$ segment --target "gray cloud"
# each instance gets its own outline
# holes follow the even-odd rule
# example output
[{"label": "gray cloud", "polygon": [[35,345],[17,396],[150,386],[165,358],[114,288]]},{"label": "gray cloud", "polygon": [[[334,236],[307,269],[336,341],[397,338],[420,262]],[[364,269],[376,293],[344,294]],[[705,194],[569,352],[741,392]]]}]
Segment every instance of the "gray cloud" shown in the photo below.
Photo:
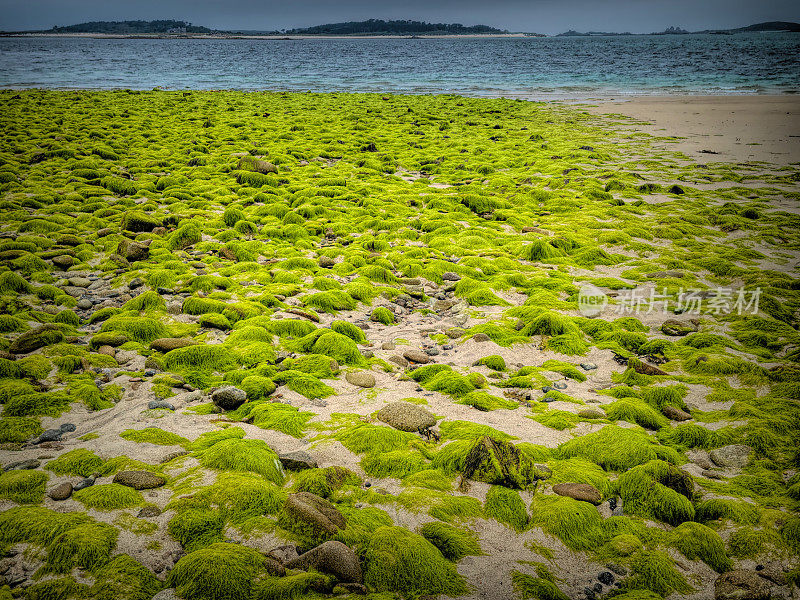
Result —
[{"label": "gray cloud", "polygon": [[800,21],[800,4],[795,0],[633,0],[544,0],[344,0],[238,0],[234,3],[220,0],[139,0],[135,2],[112,0],[0,0],[0,30],[42,29],[92,20],[111,20],[172,18],[220,29],[278,29],[368,18],[401,19],[405,18],[442,22],[459,22],[467,25],[481,23],[515,31],[529,31],[553,34],[569,29],[644,32],[657,31],[674,24],[691,30],[742,26],[762,21],[779,20]]}]

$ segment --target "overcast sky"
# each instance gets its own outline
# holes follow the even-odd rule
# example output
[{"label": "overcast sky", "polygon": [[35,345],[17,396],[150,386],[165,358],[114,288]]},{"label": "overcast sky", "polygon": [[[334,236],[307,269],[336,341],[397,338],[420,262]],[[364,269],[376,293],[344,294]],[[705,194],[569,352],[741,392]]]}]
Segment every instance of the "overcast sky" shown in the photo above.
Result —
[{"label": "overcast sky", "polygon": [[373,18],[457,22],[466,25],[485,24],[508,30],[556,34],[568,29],[643,33],[662,30],[668,26],[678,26],[691,30],[738,27],[764,21],[800,21],[800,1],[793,0],[391,0],[59,0],[0,0],[0,30],[48,29],[55,25],[67,25],[96,20],[175,19],[219,29],[275,30],[334,22]]}]

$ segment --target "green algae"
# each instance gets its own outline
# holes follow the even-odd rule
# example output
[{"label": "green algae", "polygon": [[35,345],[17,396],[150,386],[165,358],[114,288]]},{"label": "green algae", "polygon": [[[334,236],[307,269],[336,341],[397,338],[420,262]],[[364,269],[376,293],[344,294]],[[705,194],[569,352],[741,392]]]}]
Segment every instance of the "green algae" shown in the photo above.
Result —
[{"label": "green algae", "polygon": [[484,509],[486,516],[512,528],[520,533],[528,527],[529,518],[525,504],[517,491],[498,485],[492,485],[487,493]]},{"label": "green algae", "polygon": [[58,475],[76,475],[87,477],[96,472],[100,471],[105,462],[93,452],[84,448],[79,448],[65,453],[57,458],[46,463],[44,468],[53,472]]},{"label": "green algae", "polygon": [[381,527],[374,532],[365,551],[364,560],[364,580],[367,585],[379,591],[395,591],[407,596],[425,594],[444,594],[452,596],[468,593],[467,585],[455,569],[454,565],[446,560],[437,547],[423,537],[400,527]]},{"label": "green algae", "polygon": [[139,443],[147,443],[159,445],[184,445],[188,443],[187,439],[181,436],[160,429],[156,427],[149,427],[137,430],[128,429],[120,433],[120,437],[127,440]]},{"label": "green algae", "polygon": [[110,511],[120,509],[135,507],[143,504],[144,500],[141,494],[136,490],[130,487],[115,483],[110,483],[106,484],[97,484],[77,491],[73,494],[73,498],[83,504],[88,508],[92,508],[103,511]]},{"label": "green algae", "polygon": [[167,582],[180,596],[200,600],[236,600],[249,597],[255,586],[256,579],[266,574],[265,557],[257,551],[237,544],[215,543],[206,548],[200,549],[181,558],[170,573]]},{"label": "green algae", "polygon": [[475,532],[466,531],[445,523],[434,521],[424,524],[419,530],[420,534],[438,548],[444,557],[451,561],[457,562],[462,558],[469,555],[478,555],[483,554]]},{"label": "green algae", "polygon": [[19,504],[36,504],[41,503],[44,497],[45,487],[48,480],[47,474],[40,471],[30,470],[11,470],[0,475],[0,498],[10,500]]}]

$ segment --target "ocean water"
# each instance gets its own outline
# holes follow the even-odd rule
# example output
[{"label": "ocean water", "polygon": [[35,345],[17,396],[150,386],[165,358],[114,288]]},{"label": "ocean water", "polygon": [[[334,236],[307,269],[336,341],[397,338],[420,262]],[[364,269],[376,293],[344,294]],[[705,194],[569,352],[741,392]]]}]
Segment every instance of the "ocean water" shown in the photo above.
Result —
[{"label": "ocean water", "polygon": [[24,38],[0,38],[0,87],[7,88],[184,89],[293,90],[416,93],[457,93],[462,95],[538,99],[599,97],[644,94],[765,94],[800,93],[800,33],[755,33],[731,35],[680,35],[617,37],[450,39],[309,39],[287,40]]}]

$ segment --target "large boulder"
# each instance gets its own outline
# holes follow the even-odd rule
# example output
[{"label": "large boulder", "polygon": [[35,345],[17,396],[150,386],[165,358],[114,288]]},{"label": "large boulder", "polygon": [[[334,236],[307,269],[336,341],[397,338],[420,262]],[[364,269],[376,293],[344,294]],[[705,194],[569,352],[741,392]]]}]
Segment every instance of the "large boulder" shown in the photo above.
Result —
[{"label": "large boulder", "polygon": [[340,582],[361,583],[363,579],[361,568],[357,555],[346,545],[338,541],[327,541],[284,565],[290,569],[304,569],[312,568],[318,571],[332,575]]},{"label": "large boulder", "polygon": [[385,406],[377,412],[376,417],[383,422],[398,430],[410,432],[417,432],[431,427],[436,424],[437,420],[433,414],[424,408],[420,406],[406,402],[393,402]]},{"label": "large boulder", "polygon": [[21,335],[10,344],[9,351],[13,354],[26,354],[34,351],[38,349],[64,341],[65,337],[63,333],[57,325],[53,324],[44,324]]},{"label": "large boulder", "polygon": [[289,495],[279,516],[279,526],[304,536],[317,540],[326,540],[336,535],[340,529],[346,528],[346,521],[344,517],[333,504],[317,495],[307,492],[298,492]]},{"label": "large boulder", "polygon": [[113,479],[113,483],[115,483],[130,487],[137,490],[152,489],[163,486],[167,480],[162,476],[148,471],[138,470],[131,470],[129,471],[121,471],[117,473]]},{"label": "large boulder", "polygon": [[768,600],[770,597],[770,585],[754,571],[740,570],[734,570],[721,574],[716,580],[714,586],[714,596],[715,600]]},{"label": "large boulder", "polygon": [[572,498],[578,500],[588,502],[595,505],[599,505],[602,501],[602,494],[592,485],[581,483],[561,483],[553,486],[553,492],[558,495]]},{"label": "large boulder", "polygon": [[279,460],[284,468],[293,471],[297,471],[316,468],[318,465],[316,460],[311,455],[304,451],[294,451],[292,452],[279,454]]},{"label": "large boulder", "polygon": [[215,405],[223,410],[234,410],[243,404],[247,398],[246,392],[238,388],[231,386],[225,386],[214,391],[211,396],[212,400]]},{"label": "large boulder", "polygon": [[159,338],[150,343],[150,349],[163,353],[166,353],[172,350],[196,344],[195,341],[188,338]]}]

